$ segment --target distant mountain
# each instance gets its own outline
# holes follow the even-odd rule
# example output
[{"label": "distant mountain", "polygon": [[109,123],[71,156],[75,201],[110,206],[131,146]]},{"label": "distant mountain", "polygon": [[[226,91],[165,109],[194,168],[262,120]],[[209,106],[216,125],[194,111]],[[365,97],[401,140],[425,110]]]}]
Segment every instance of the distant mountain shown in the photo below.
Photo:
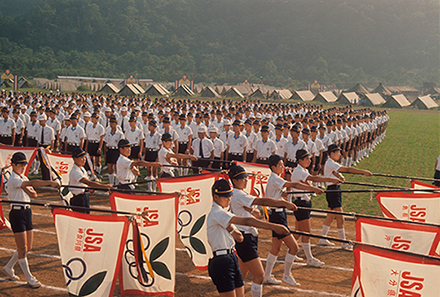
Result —
[{"label": "distant mountain", "polygon": [[22,14],[35,7],[41,4],[44,0],[0,0],[0,13],[5,16],[14,16]]},{"label": "distant mountain", "polygon": [[14,68],[28,76],[85,75],[127,76],[131,75],[159,80],[176,80],[184,74],[197,81],[240,82],[246,79],[256,83],[262,78],[267,83],[292,87],[303,86],[317,79],[319,83],[351,86],[357,82],[375,85],[378,80],[392,85],[407,84],[418,86],[427,81],[439,82],[439,2],[435,0],[353,0],[349,1],[335,0],[221,0],[56,0],[34,1],[17,0],[13,1],[0,1],[0,7],[8,2],[19,2],[31,9],[27,11],[15,8],[20,14],[0,18],[0,67]]}]

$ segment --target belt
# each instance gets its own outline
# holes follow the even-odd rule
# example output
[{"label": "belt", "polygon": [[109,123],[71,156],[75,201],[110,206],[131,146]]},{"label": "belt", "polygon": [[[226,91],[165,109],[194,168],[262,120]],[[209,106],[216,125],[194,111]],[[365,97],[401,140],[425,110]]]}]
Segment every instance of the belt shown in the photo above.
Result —
[{"label": "belt", "polygon": [[258,157],[257,160],[264,160],[264,161],[268,160],[268,158],[262,157]]},{"label": "belt", "polygon": [[291,159],[287,159],[287,161],[294,163],[297,162],[295,160]]},{"label": "belt", "polygon": [[33,140],[37,138],[33,136],[28,136],[30,135],[26,136],[30,139],[34,139]]},{"label": "belt", "polygon": [[2,137],[11,137],[11,135],[0,135]]},{"label": "belt", "polygon": [[276,212],[283,212],[284,210],[284,208],[272,208],[271,211]]},{"label": "belt", "polygon": [[27,205],[12,205],[12,209],[15,210],[19,210],[30,209],[30,205],[26,204]]},{"label": "belt", "polygon": [[146,148],[147,151],[152,152],[156,152],[159,150],[152,148]]},{"label": "belt", "polygon": [[241,156],[244,154],[240,153],[230,153],[232,155],[237,156]]},{"label": "belt", "polygon": [[117,147],[107,147],[107,149],[112,150],[117,150]]},{"label": "belt", "polygon": [[217,256],[225,255],[234,253],[234,249],[232,248],[230,249],[220,249],[222,250],[213,251],[214,257]]},{"label": "belt", "polygon": [[101,142],[98,140],[94,141],[96,140],[89,140],[90,143],[93,143],[96,144]]},{"label": "belt", "polygon": [[180,144],[187,144],[189,142],[177,142]]},{"label": "belt", "polygon": [[73,143],[68,143],[68,145],[76,147],[79,147],[79,144]]}]

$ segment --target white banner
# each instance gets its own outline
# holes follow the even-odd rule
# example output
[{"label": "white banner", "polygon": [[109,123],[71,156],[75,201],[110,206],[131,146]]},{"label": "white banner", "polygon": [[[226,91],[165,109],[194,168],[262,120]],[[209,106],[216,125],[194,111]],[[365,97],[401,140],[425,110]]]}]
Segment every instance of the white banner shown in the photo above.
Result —
[{"label": "white banner", "polygon": [[[175,276],[175,263],[176,233],[178,202],[178,196],[174,194],[166,195],[153,195],[149,196],[131,195],[120,193],[113,193],[110,197],[113,210],[133,212],[138,212],[148,211],[149,222],[140,217],[136,219],[144,248],[148,260],[151,265],[153,271],[153,275],[149,274],[148,282],[144,282],[138,274],[135,257],[135,248],[133,244],[133,237],[132,228],[129,229],[127,240],[125,246],[120,277],[120,288],[122,296],[127,295],[139,294],[144,295],[149,294],[174,296]],[[145,270],[149,271],[147,263],[143,261]]]},{"label": "white banner", "polygon": [[[33,161],[36,155],[37,148],[29,147],[16,147],[4,146],[0,146],[0,168],[4,168],[4,174],[5,178],[8,179],[10,174],[12,171],[11,163],[10,161],[12,157],[12,155],[16,152],[20,152],[24,153],[28,162],[28,164],[25,170],[24,175],[27,176],[30,169]],[[7,180],[3,181],[6,183]],[[5,173],[6,170],[7,173]]]},{"label": "white banner", "polygon": [[400,253],[360,245],[356,247],[354,251],[355,259],[355,265],[353,283],[352,296],[357,297],[370,297],[385,296],[408,297],[425,297],[440,296],[439,276],[440,274],[440,260],[432,260],[421,257],[411,256]]},{"label": "white banner", "polygon": [[179,192],[183,195],[180,197],[178,217],[178,226],[177,230],[179,236],[195,266],[200,270],[206,270],[209,260],[212,256],[212,252],[207,239],[206,220],[212,206],[211,188],[214,183],[219,177],[217,173],[210,173],[196,176],[168,179],[159,179],[157,183],[161,192]]},{"label": "white banner", "polygon": [[396,222],[390,222],[371,219],[361,218],[356,221],[356,240],[359,242],[372,244],[393,249],[406,251],[429,255],[434,255],[440,239],[440,229],[432,226],[425,226]]},{"label": "white banner", "polygon": [[271,171],[268,165],[252,163],[241,162],[233,161],[238,165],[242,166],[250,176],[249,177],[249,181],[247,185],[246,191],[251,195],[261,197],[265,197],[265,192],[267,184]]},{"label": "white banner", "polygon": [[[72,155],[61,154],[55,153],[50,153],[45,151],[41,151],[44,159],[51,173],[52,180],[58,180],[61,184],[68,185],[70,182],[69,174],[74,164],[73,160]],[[73,196],[73,195],[68,188],[63,187],[61,190],[61,194],[64,200],[70,205],[70,200]]]},{"label": "white banner", "polygon": [[119,271],[129,223],[126,217],[99,216],[91,215],[70,211],[55,209],[53,213],[63,269],[69,296],[113,296],[113,293],[117,278],[117,272]]},{"label": "white banner", "polygon": [[[439,189],[440,192],[440,188],[433,185],[424,183],[419,181],[412,181],[411,186],[414,189]],[[417,191],[413,191],[413,193],[427,193],[425,192]]]},{"label": "white banner", "polygon": [[391,193],[378,193],[376,197],[379,203],[384,216],[391,218],[421,222],[440,224],[440,193],[414,193],[416,194],[399,192],[395,192]]}]

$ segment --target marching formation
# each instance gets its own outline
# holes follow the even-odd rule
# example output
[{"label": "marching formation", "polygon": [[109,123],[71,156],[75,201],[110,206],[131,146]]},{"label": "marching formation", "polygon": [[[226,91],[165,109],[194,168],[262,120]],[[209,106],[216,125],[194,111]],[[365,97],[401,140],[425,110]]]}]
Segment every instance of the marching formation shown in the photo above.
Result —
[{"label": "marching formation", "polygon": [[[198,174],[200,169],[228,169],[229,181],[222,179],[215,182],[212,188],[213,207],[207,219],[208,240],[214,255],[209,264],[209,273],[220,294],[226,296],[244,296],[243,278],[249,272],[252,276],[251,296],[262,296],[262,283],[299,285],[291,274],[291,268],[297,257],[299,236],[291,234],[287,224],[286,209],[294,211],[297,231],[310,232],[310,211],[297,208],[312,207],[311,193],[287,195],[286,190],[323,194],[323,183],[327,183],[327,190],[338,190],[345,179],[341,173],[346,172],[371,176],[371,172],[351,167],[368,155],[385,136],[388,119],[386,112],[375,112],[368,109],[355,110],[350,107],[324,109],[320,106],[305,104],[266,104],[255,101],[241,102],[205,102],[168,99],[98,97],[94,95],[40,94],[12,95],[2,93],[0,97],[3,119],[0,123],[0,142],[6,145],[38,147],[72,154],[74,165],[69,175],[71,186],[113,189],[120,183],[119,189],[134,190],[140,167],[147,167],[149,190],[156,191],[155,180],[159,177],[187,176],[191,167],[193,174]],[[40,283],[30,274],[25,257],[32,244],[32,218],[28,203],[36,194],[32,187],[47,186],[59,187],[59,184],[48,181],[27,181],[23,169],[27,161],[23,153],[15,153],[11,160],[13,172],[6,186],[10,199],[24,202],[11,208],[20,214],[11,211],[10,218],[17,245],[17,251],[3,270],[11,279],[17,279],[13,267],[18,260],[31,286],[38,287]],[[230,161],[248,162],[268,165],[271,172],[264,198],[257,198],[246,192],[248,174],[243,167]],[[258,228],[272,229],[272,247],[264,270],[258,254]],[[90,206],[87,190],[79,188],[70,188],[73,195],[70,201],[73,210],[87,213]],[[271,274],[283,241],[288,247],[282,281],[278,280]],[[321,234],[326,235],[333,220],[336,219],[339,237],[345,239],[343,215],[328,214]],[[312,256],[309,237],[303,235],[301,244],[309,265],[319,267],[325,264]],[[341,192],[325,193],[329,210],[342,212]],[[50,180],[50,171],[40,152],[39,160],[33,164],[31,173],[37,173],[40,166],[43,180]],[[102,156],[108,170],[109,186],[93,178],[92,170],[100,177]],[[269,206],[268,223],[258,219],[262,216],[259,206]],[[91,156],[93,164],[86,164],[86,152]],[[334,245],[328,241],[320,240],[319,245]],[[350,250],[351,245],[343,244],[342,248]]]}]

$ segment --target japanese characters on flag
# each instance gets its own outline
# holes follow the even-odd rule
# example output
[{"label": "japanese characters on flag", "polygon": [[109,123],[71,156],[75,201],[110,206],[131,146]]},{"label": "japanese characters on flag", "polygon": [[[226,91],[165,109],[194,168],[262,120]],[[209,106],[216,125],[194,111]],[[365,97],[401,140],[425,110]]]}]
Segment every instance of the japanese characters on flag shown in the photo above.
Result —
[{"label": "japanese characters on flag", "polygon": [[362,245],[357,245],[354,250],[355,260],[355,267],[353,276],[352,297],[375,297],[379,296],[420,297],[440,296],[440,286],[438,285],[440,272],[440,260],[434,260],[400,253]]},{"label": "japanese characters on flag", "polygon": [[129,222],[126,217],[104,216],[91,215],[65,210],[55,209],[53,213],[63,269],[69,296],[113,296],[113,291],[116,283],[118,272],[120,268],[125,244],[127,236]]},{"label": "japanese characters on flag", "polygon": [[364,243],[372,244],[393,249],[429,255],[436,255],[435,251],[440,241],[440,229],[433,226],[426,226],[397,222],[392,222],[363,218],[359,218],[356,222],[356,241]]},{"label": "japanese characters on flag", "polygon": [[[70,179],[69,174],[74,164],[73,160],[72,155],[68,154],[50,153],[42,149],[42,155],[45,160],[44,160],[48,166],[51,170],[53,180],[58,180],[61,184],[68,185]],[[69,189],[65,187],[61,189],[61,195],[63,199],[69,204],[70,200],[73,196]]]},{"label": "japanese characters on flag", "polygon": [[429,223],[440,224],[440,193],[414,193],[394,192],[392,193],[378,193],[376,197],[383,213],[385,217]]},{"label": "japanese characters on flag", "polygon": [[265,191],[268,179],[271,173],[269,166],[264,164],[248,163],[245,162],[233,161],[238,165],[242,166],[248,174],[253,174],[249,176],[250,182],[248,182],[246,190],[250,195],[254,195],[260,197],[265,197]]},{"label": "japanese characters on flag", "polygon": [[7,177],[8,179],[12,171],[12,167],[10,167],[11,163],[10,161],[12,156],[15,152],[20,152],[24,153],[28,162],[25,170],[24,175],[27,176],[31,167],[33,161],[36,155],[37,148],[31,147],[16,147],[4,146],[0,146],[0,166],[3,170],[3,175],[4,173],[5,178],[4,182],[7,182]]},{"label": "japanese characters on flag", "polygon": [[209,260],[212,256],[212,252],[209,244],[207,238],[206,220],[212,206],[211,188],[214,183],[219,177],[217,173],[209,173],[195,176],[167,179],[159,179],[157,183],[161,192],[172,192],[179,191],[182,195],[179,202],[178,223],[177,230],[181,240],[184,245],[189,256],[192,260],[195,266],[200,270],[206,270]]},{"label": "japanese characters on flag", "polygon": [[[133,231],[130,227],[125,245],[120,276],[120,288],[122,296],[132,294],[151,295],[149,294],[159,295],[174,296],[175,274],[175,263],[176,259],[175,255],[178,202],[178,197],[176,194],[162,195],[148,195],[144,196],[119,193],[113,193],[110,197],[111,204],[113,210],[133,212],[138,212],[148,211],[148,217],[150,221],[145,220],[141,217],[137,217],[136,219],[146,255],[153,271],[153,276],[148,272],[149,277],[146,283],[138,273],[139,269],[136,268],[135,248],[133,244]],[[144,267],[143,271],[149,271],[147,263],[143,259]]]}]

